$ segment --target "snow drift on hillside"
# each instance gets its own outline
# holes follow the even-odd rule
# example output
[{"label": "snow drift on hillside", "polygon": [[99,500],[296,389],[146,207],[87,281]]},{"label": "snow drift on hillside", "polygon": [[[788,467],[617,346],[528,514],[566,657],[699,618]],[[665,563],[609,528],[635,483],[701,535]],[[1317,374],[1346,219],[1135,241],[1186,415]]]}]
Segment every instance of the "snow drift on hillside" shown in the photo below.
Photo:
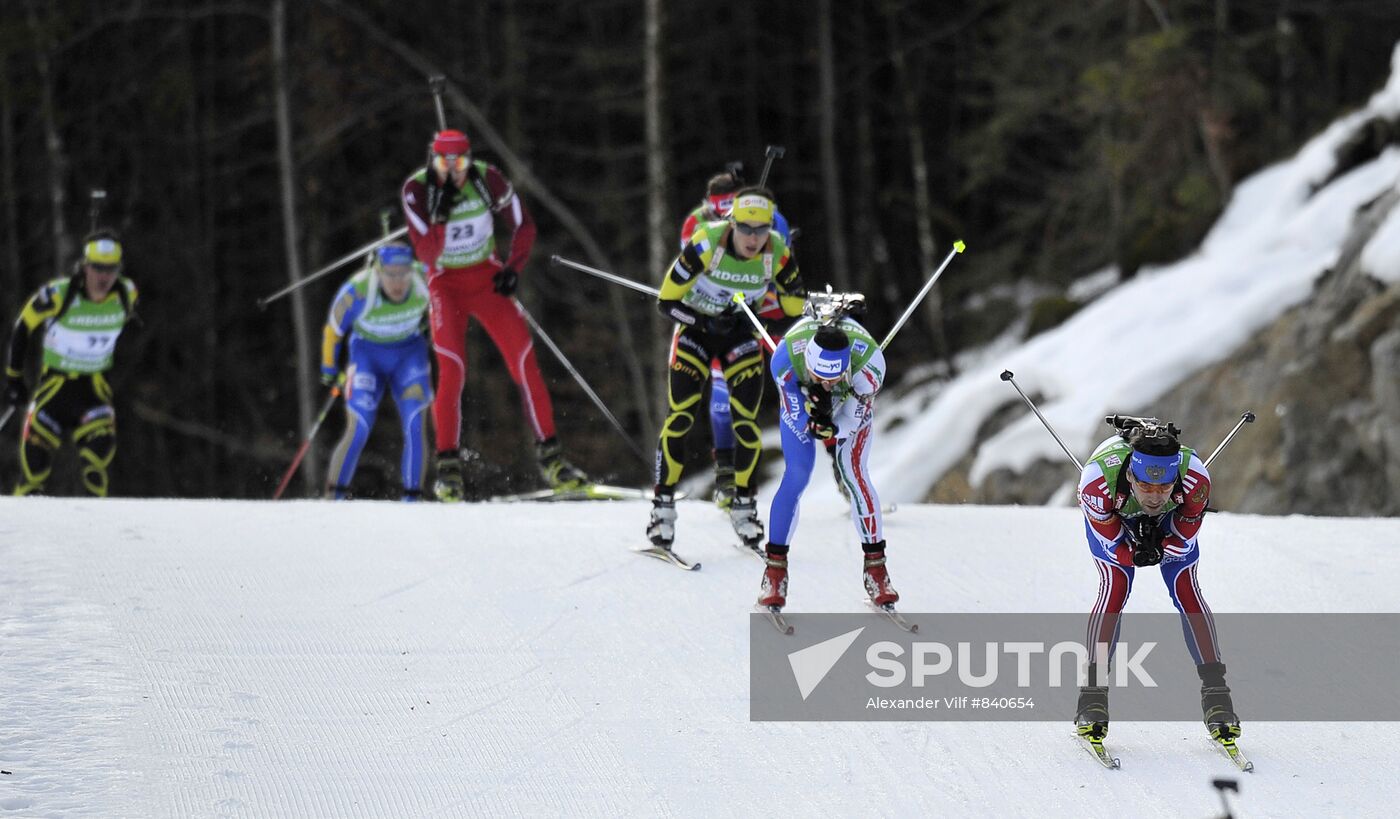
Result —
[{"label": "snow drift on hillside", "polygon": [[[1137,277],[1100,297],[1058,327],[1033,338],[999,360],[966,370],[930,398],[928,391],[917,390],[900,401],[882,405],[877,455],[872,461],[876,482],[886,501],[916,501],[975,446],[977,431],[998,408],[1021,400],[998,375],[1009,368],[1072,449],[1085,456],[1101,435],[1104,414],[1147,407],[1185,375],[1224,360],[1252,335],[1307,298],[1317,278],[1335,262],[1356,208],[1396,184],[1400,171],[1400,150],[1392,149],[1316,189],[1333,173],[1335,149],[1370,118],[1400,116],[1400,46],[1396,49],[1390,82],[1361,109],[1338,120],[1290,159],[1259,172],[1239,184],[1230,203],[1196,253],[1173,264],[1144,268]],[[1065,457],[1031,413],[1026,414],[977,447],[970,477],[977,484],[998,467],[1020,471],[1039,459],[1058,461]],[[1393,216],[1364,257],[1379,278],[1400,278],[1400,216]],[[1181,343],[1144,345],[1131,342],[1143,326],[1167,327]],[[975,267],[976,237],[969,237],[969,254],[957,264]],[[814,482],[812,491],[829,499],[836,491],[827,482]]]}]

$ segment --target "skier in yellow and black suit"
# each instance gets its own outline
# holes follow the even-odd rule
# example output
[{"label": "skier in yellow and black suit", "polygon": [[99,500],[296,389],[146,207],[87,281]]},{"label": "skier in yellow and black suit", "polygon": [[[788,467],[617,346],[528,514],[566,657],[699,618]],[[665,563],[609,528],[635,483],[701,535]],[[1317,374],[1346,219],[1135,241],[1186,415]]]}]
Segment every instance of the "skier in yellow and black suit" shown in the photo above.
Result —
[{"label": "skier in yellow and black suit", "polygon": [[[116,430],[111,388],[104,375],[111,368],[117,339],[133,313],[138,294],[134,282],[120,275],[123,249],[113,233],[99,230],[85,239],[83,256],[73,277],[50,280],[28,300],[15,324],[8,350],[5,391],[10,406],[28,405],[20,445],[22,480],[14,495],[41,494],[52,469],[54,456],[67,438],[78,448],[83,486],[91,496],[108,495],[108,470],[116,450]],[[32,335],[43,329],[43,361],[32,401],[24,379],[24,369]]]},{"label": "skier in yellow and black suit", "polygon": [[800,316],[806,296],[796,259],[780,234],[773,230],[775,207],[771,194],[758,187],[738,191],[728,219],[700,224],[668,272],[660,290],[658,309],[677,323],[669,364],[668,414],[662,428],[656,459],[656,488],[646,537],[656,546],[669,549],[674,538],[674,491],[683,470],[685,440],[695,425],[697,409],[710,376],[710,362],[718,358],[730,388],[729,398],[736,441],[734,458],[735,492],[730,510],[731,522],[740,538],[753,549],[764,537],[751,482],[761,451],[756,417],[765,381],[762,350],[754,328],[734,302],[736,294],[756,310],[772,282],[784,315]]}]

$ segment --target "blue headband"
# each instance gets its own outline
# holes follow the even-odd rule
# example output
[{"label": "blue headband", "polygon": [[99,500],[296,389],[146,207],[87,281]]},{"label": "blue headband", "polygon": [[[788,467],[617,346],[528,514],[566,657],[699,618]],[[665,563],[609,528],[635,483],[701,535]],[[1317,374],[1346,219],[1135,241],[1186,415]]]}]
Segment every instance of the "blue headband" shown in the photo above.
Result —
[{"label": "blue headband", "polygon": [[1141,482],[1156,484],[1174,483],[1178,475],[1181,456],[1179,452],[1171,455],[1152,455],[1139,452],[1134,449],[1130,458],[1130,467],[1133,475]]},{"label": "blue headband", "polygon": [[410,265],[413,260],[413,253],[411,249],[402,245],[390,244],[378,247],[377,257],[381,265]]},{"label": "blue headband", "polygon": [[815,376],[828,380],[834,379],[842,375],[850,365],[851,351],[849,345],[839,350],[828,350],[818,345],[813,341],[807,348],[806,364],[809,371]]}]

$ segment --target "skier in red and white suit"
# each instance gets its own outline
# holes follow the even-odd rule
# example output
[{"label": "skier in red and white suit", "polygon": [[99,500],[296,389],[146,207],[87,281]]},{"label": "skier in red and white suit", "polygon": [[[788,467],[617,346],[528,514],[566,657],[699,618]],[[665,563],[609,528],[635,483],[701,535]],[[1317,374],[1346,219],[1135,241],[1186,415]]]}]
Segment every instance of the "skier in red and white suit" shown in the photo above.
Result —
[{"label": "skier in red and white suit", "polygon": [[[427,166],[414,172],[402,185],[402,203],[415,255],[426,268],[431,301],[432,342],[440,373],[433,407],[437,445],[435,493],[441,501],[463,500],[464,492],[460,455],[461,394],[466,376],[466,333],[470,319],[478,319],[499,350],[522,397],[523,413],[534,435],[542,476],[556,489],[583,485],[588,478],[564,458],[556,436],[552,404],[536,360],[531,333],[513,296],[520,272],[529,257],[536,233],[534,221],[506,177],[495,166],[472,158],[470,141],[463,132],[449,129],[438,132],[431,143]],[[497,242],[496,225],[499,219],[505,241]]]}]

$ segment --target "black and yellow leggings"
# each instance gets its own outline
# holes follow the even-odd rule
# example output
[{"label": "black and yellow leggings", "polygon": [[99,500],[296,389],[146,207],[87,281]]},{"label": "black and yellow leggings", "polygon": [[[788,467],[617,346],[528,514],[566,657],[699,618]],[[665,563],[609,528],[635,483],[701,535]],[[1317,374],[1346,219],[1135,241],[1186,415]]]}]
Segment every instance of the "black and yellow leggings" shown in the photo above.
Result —
[{"label": "black and yellow leggings", "polygon": [[83,487],[91,496],[105,497],[108,493],[108,470],[116,450],[116,430],[111,388],[102,374],[73,374],[47,371],[41,376],[26,418],[20,445],[21,482],[14,491],[14,495],[42,494],[46,482],[51,474],[55,455],[67,438],[77,447]]},{"label": "black and yellow leggings", "polygon": [[710,361],[715,358],[720,359],[730,391],[729,402],[732,411],[735,440],[735,486],[747,489],[758,465],[761,452],[760,433],[756,418],[764,387],[762,351],[751,330],[741,330],[726,336],[709,335],[694,328],[678,325],[671,347],[668,386],[668,413],[662,428],[656,458],[656,482],[659,487],[672,488],[681,480],[685,458],[685,441],[696,425],[697,412],[710,376]]}]

